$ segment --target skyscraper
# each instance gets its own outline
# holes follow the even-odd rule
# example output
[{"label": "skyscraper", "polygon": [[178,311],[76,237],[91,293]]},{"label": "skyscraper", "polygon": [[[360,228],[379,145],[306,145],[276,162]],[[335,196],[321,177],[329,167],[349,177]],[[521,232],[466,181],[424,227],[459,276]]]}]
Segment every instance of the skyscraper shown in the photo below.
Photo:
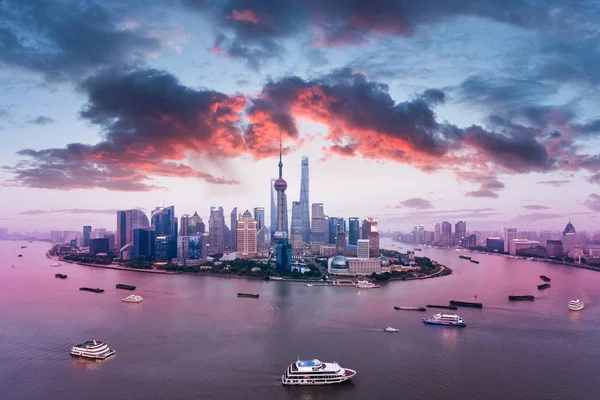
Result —
[{"label": "skyscraper", "polygon": [[433,242],[436,243],[440,243],[441,239],[441,224],[439,223],[435,223],[434,226],[434,237]]},{"label": "skyscraper", "polygon": [[335,247],[336,245],[336,254],[339,255],[346,255],[348,246],[346,233],[344,232],[338,232],[336,238]]},{"label": "skyscraper", "polygon": [[223,207],[211,207],[210,211],[209,224],[209,253],[212,254],[220,253],[224,252],[225,248],[225,224],[223,211]]},{"label": "skyscraper", "polygon": [[[155,252],[160,254],[160,260],[165,261],[169,261],[173,258],[177,258],[177,239],[178,235],[177,228],[177,219],[175,215],[174,206],[168,207],[158,207],[151,212],[151,223],[155,233]],[[167,246],[167,250],[165,250],[165,246]]]},{"label": "skyscraper", "polygon": [[369,250],[369,240],[367,239],[359,239],[357,242],[357,258],[366,259],[368,259],[370,255]]},{"label": "skyscraper", "polygon": [[504,251],[505,253],[509,253],[511,249],[511,243],[512,245],[513,240],[518,238],[518,232],[517,228],[505,228],[504,231]]},{"label": "skyscraper", "polygon": [[257,231],[261,229],[265,226],[265,209],[262,207],[255,207],[254,210],[254,218],[257,222]]},{"label": "skyscraper", "polygon": [[296,252],[301,252],[303,248],[304,238],[304,230],[302,216],[303,218],[302,210],[302,206],[301,202],[292,202],[292,216],[290,238],[290,242],[295,253]]},{"label": "skyscraper", "polygon": [[189,223],[189,227],[188,227],[190,235],[196,235],[200,236],[205,233],[205,225],[201,218],[196,211],[193,216],[190,217]]},{"label": "skyscraper", "polygon": [[257,223],[250,212],[247,209],[236,223],[237,250],[238,255],[241,257],[254,257],[257,252]]},{"label": "skyscraper", "polygon": [[184,261],[191,260],[200,260],[202,251],[202,236],[183,236],[178,238],[177,255],[178,258]]},{"label": "skyscraper", "polygon": [[303,241],[306,243],[310,242],[310,225],[309,202],[309,160],[307,156],[303,156],[301,162],[301,178],[300,197],[301,217],[301,221],[303,236]]},{"label": "skyscraper", "polygon": [[461,239],[466,237],[466,222],[464,221],[458,221],[455,225],[455,233],[454,244],[459,245],[460,245],[461,241]]},{"label": "skyscraper", "polygon": [[337,235],[340,232],[346,232],[346,226],[344,218],[333,217],[329,217],[328,224],[329,224],[328,243],[331,244],[335,244]]},{"label": "skyscraper", "polygon": [[323,205],[322,203],[312,203],[311,239],[311,243],[313,252],[318,252],[321,246],[325,245],[328,240],[326,233],[328,230],[326,226],[326,222]]},{"label": "skyscraper", "polygon": [[92,228],[91,226],[83,226],[83,247],[89,247],[90,243]]},{"label": "skyscraper", "polygon": [[190,227],[191,218],[188,214],[184,214],[184,215],[180,217],[179,235],[182,236],[189,236],[191,235],[189,227]]},{"label": "skyscraper", "polygon": [[155,231],[148,227],[143,228],[134,228],[133,233],[133,258],[139,258],[150,259],[154,257],[155,251]]},{"label": "skyscraper", "polygon": [[281,132],[280,135],[280,156],[278,165],[279,169],[279,177],[274,183],[274,187],[277,192],[276,217],[276,226],[275,239],[278,240],[283,237],[288,237],[287,210],[287,198],[285,192],[287,188],[287,182],[283,178],[282,146],[281,137]]},{"label": "skyscraper", "polygon": [[379,244],[378,221],[376,217],[371,217],[367,219],[369,230],[368,238],[369,242],[369,252],[371,257],[379,257],[380,251]]},{"label": "skyscraper", "polygon": [[452,227],[450,223],[446,221],[443,221],[441,225],[441,244],[447,246],[451,245],[452,239]]},{"label": "skyscraper", "polygon": [[363,220],[363,221],[361,233],[361,239],[369,239],[370,225],[369,221],[366,219]]},{"label": "skyscraper", "polygon": [[131,209],[129,210],[117,211],[117,225],[116,246],[119,250],[128,244],[133,243],[133,231],[137,228],[146,228],[150,226],[149,221],[146,215],[143,211],[135,209]]},{"label": "skyscraper", "polygon": [[238,214],[237,207],[234,207],[230,215],[230,219],[231,241],[231,248],[235,250],[237,249],[237,226]]},{"label": "skyscraper", "polygon": [[276,179],[271,178],[270,183],[270,198],[271,202],[270,207],[270,232],[271,242],[275,242],[274,234],[277,230],[277,193],[274,186]]},{"label": "skyscraper", "polygon": [[574,227],[570,221],[569,221],[565,228],[563,232],[562,240],[563,248],[564,253],[568,255],[571,250],[575,248],[577,241],[576,231]]},{"label": "skyscraper", "polygon": [[360,236],[360,222],[359,218],[355,217],[350,217],[348,223],[348,243],[351,245],[357,245],[357,241],[359,240]]}]

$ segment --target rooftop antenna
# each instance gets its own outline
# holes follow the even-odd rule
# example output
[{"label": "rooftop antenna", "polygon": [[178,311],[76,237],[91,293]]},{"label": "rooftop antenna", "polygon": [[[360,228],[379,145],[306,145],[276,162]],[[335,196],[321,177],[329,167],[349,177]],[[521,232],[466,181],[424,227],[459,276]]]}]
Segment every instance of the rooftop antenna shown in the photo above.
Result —
[{"label": "rooftop antenna", "polygon": [[278,163],[279,169],[279,179],[282,179],[282,169],[283,165],[282,160],[282,138],[281,129],[280,131],[280,147],[280,152],[279,157],[280,155],[279,161],[279,165]]}]

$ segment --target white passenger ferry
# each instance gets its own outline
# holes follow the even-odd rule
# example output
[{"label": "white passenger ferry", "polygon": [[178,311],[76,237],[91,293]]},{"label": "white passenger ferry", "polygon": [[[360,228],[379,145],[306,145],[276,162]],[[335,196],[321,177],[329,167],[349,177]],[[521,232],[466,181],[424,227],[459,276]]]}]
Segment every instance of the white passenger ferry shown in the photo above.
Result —
[{"label": "white passenger ferry", "polygon": [[441,325],[452,326],[465,327],[466,323],[464,322],[463,318],[458,315],[454,314],[443,314],[439,313],[427,318],[423,318],[423,322],[426,324]]},{"label": "white passenger ferry", "polygon": [[340,383],[348,380],[356,375],[356,371],[341,367],[337,362],[322,362],[316,358],[312,360],[299,360],[288,367],[282,377],[282,384],[287,385],[322,385]]},{"label": "white passenger ferry", "polygon": [[569,310],[575,311],[579,311],[583,309],[584,307],[584,303],[578,299],[577,300],[573,300],[569,302],[568,306]]},{"label": "white passenger ferry", "polygon": [[74,345],[70,351],[71,355],[95,359],[104,359],[115,354],[115,350],[109,348],[104,342],[97,340],[89,340],[80,344]]},{"label": "white passenger ferry", "polygon": [[130,295],[122,299],[123,302],[136,303],[140,303],[144,300],[142,296],[133,294]]},{"label": "white passenger ferry", "polygon": [[380,286],[365,280],[361,280],[356,283],[356,287],[360,289],[377,288]]}]

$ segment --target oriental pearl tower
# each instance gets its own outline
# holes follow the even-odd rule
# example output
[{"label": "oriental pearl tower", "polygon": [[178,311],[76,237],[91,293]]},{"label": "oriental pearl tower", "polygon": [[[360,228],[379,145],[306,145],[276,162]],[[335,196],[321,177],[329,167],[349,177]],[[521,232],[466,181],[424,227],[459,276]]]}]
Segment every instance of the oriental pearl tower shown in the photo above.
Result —
[{"label": "oriental pearl tower", "polygon": [[282,158],[282,146],[281,131],[280,134],[280,155],[278,167],[279,167],[279,177],[274,183],[274,187],[277,192],[277,218],[276,231],[274,235],[274,239],[277,243],[280,239],[288,237],[287,201],[285,190],[287,189],[287,182],[283,179],[282,172],[283,167]]}]

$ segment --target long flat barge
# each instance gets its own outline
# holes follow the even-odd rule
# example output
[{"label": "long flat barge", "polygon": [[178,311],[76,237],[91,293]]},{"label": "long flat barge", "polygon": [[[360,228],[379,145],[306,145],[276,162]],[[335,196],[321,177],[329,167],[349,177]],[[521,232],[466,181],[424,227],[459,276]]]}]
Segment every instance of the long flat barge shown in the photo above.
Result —
[{"label": "long flat barge", "polygon": [[548,288],[552,285],[546,283],[546,284],[539,285],[537,286],[538,290],[543,290]]},{"label": "long flat barge", "polygon": [[121,289],[130,290],[132,291],[136,289],[136,286],[123,284],[116,284],[116,288]]},{"label": "long flat barge", "polygon": [[483,308],[481,307],[483,307],[482,303],[472,302],[468,302],[451,300],[449,303],[452,305],[460,307]]},{"label": "long flat barge", "polygon": [[459,308],[453,305],[426,305],[427,308],[436,308],[453,310],[457,310]]},{"label": "long flat barge", "polygon": [[87,291],[96,293],[100,293],[104,292],[104,289],[97,288],[81,287],[78,289],[82,291]]},{"label": "long flat barge", "polygon": [[551,280],[550,278],[544,275],[540,275],[540,279],[541,279],[545,282],[550,282]]},{"label": "long flat barge", "polygon": [[531,295],[509,295],[508,298],[509,301],[523,301],[521,300],[531,301],[535,300],[535,296]]},{"label": "long flat barge", "polygon": [[426,308],[422,307],[401,306],[395,306],[394,309],[397,310],[417,311],[426,311]]},{"label": "long flat barge", "polygon": [[237,297],[252,298],[259,298],[259,294],[243,293],[239,292],[241,293],[237,293]]}]

